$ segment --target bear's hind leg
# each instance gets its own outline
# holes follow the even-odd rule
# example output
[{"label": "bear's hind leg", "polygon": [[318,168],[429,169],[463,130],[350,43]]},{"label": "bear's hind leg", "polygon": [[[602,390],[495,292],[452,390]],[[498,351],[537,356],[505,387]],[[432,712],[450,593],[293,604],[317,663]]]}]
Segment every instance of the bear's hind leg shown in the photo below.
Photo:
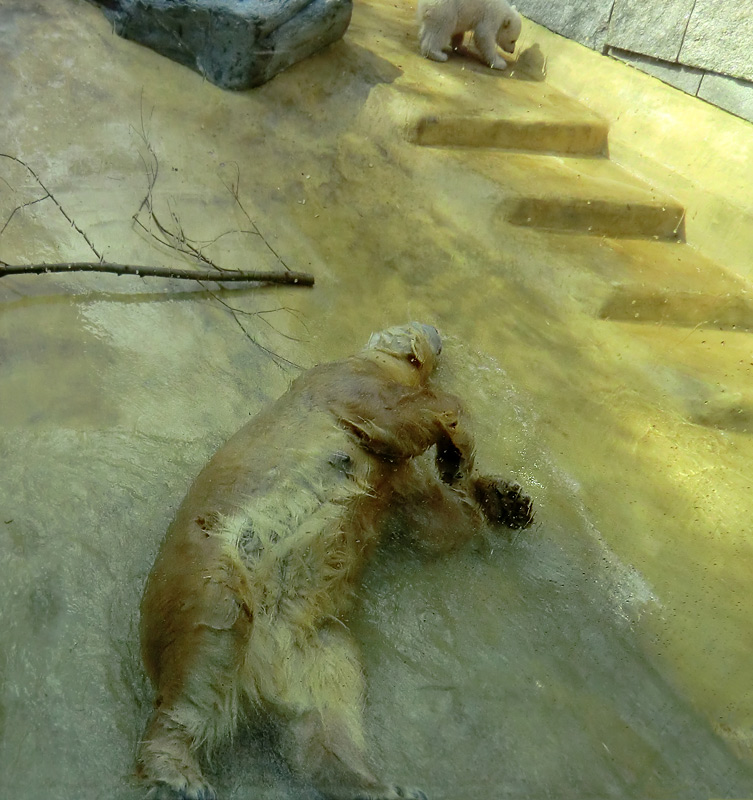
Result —
[{"label": "bear's hind leg", "polygon": [[289,678],[284,686],[276,686],[278,697],[273,701],[284,720],[283,746],[291,768],[303,779],[311,782],[318,791],[331,800],[427,800],[422,792],[394,786],[377,780],[368,764],[362,718],[364,690],[364,680],[355,645],[346,630],[331,626],[312,635],[303,647],[295,647],[295,653],[288,654],[286,668]]},{"label": "bear's hind leg", "polygon": [[200,749],[211,750],[216,744],[229,736],[235,726],[238,712],[237,668],[239,646],[233,631],[195,628],[191,635],[162,651],[160,660],[161,668],[156,680],[157,698],[153,712],[139,746],[137,761],[137,775],[149,789],[148,800],[214,800],[216,794],[202,774],[197,755]]},{"label": "bear's hind leg", "polygon": [[204,778],[195,756],[192,738],[182,717],[180,707],[167,710],[158,707],[154,712],[145,732],[139,751],[137,773],[141,780],[150,787],[147,796],[148,800],[215,800],[216,794]]},{"label": "bear's hind leg", "polygon": [[445,51],[451,49],[451,37],[454,31],[454,20],[444,18],[440,15],[427,10],[421,20],[419,34],[420,49],[421,55],[432,60],[442,62],[447,61],[449,55]]}]

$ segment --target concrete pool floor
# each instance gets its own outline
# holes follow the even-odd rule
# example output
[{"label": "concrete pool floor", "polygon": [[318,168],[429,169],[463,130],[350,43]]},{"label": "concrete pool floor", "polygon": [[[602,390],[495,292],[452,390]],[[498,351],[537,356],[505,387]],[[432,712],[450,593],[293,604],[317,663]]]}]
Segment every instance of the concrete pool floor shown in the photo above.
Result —
[{"label": "concrete pool floor", "polygon": [[[127,772],[148,696],[138,661],[135,628],[140,588],[172,511],[206,456],[249,415],[284,390],[300,367],[348,354],[379,328],[412,318],[437,325],[449,341],[439,378],[466,400],[478,428],[479,460],[487,471],[517,476],[538,503],[538,525],[528,541],[436,563],[379,567],[368,582],[361,631],[373,683],[371,715],[381,758],[438,796],[484,796],[501,785],[500,796],[752,796],[753,694],[748,677],[753,638],[750,607],[753,423],[750,231],[751,126],[527,23],[516,63],[503,75],[459,55],[441,66],[418,57],[412,7],[379,0],[358,3],[345,39],[252,92],[225,93],[188,70],[113,35],[101,13],[81,0],[11,1],[0,9],[0,144],[0,260],[11,263],[95,260],[185,266],[193,262],[166,246],[142,202],[151,178],[154,213],[174,237],[225,267],[311,271],[314,289],[268,287],[224,290],[175,281],[87,275],[11,277],[0,280],[0,501],[3,631],[0,764],[15,797],[132,796]],[[639,724],[635,708],[660,705],[662,685],[673,711]],[[506,763],[469,771],[465,749],[483,759],[505,754]],[[261,797],[279,789],[271,769],[254,780]],[[234,797],[245,768],[234,764],[223,794]],[[390,713],[399,713],[405,730],[396,735]],[[494,715],[508,715],[498,742]],[[624,705],[609,697],[625,684]],[[408,699],[390,697],[394,680]],[[545,719],[560,736],[548,743]]]}]

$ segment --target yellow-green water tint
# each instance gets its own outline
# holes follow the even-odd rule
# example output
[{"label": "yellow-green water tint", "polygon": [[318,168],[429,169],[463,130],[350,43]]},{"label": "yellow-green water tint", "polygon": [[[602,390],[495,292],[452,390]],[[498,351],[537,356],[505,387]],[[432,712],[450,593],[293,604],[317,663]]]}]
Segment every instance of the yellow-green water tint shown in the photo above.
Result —
[{"label": "yellow-green water tint", "polygon": [[[139,797],[129,772],[150,699],[137,654],[138,597],[160,538],[189,483],[214,448],[306,366],[353,352],[374,329],[412,319],[436,324],[447,341],[438,380],[464,398],[475,421],[480,467],[521,480],[536,500],[537,525],[510,543],[488,535],[467,551],[427,564],[407,554],[385,553],[366,579],[363,610],[355,623],[370,677],[369,727],[382,771],[440,798],[746,797],[752,795],[749,583],[751,572],[751,324],[747,279],[681,241],[699,236],[689,217],[680,228],[620,228],[636,197],[651,198],[650,226],[677,202],[671,182],[643,183],[603,159],[626,145],[611,140],[602,155],[540,155],[541,146],[598,151],[599,119],[542,79],[567,74],[549,34],[527,25],[517,66],[499,75],[466,58],[438,65],[418,57],[412,7],[374,0],[358,3],[346,39],[250,93],[225,93],[183,68],[113,35],[99,11],[84,2],[11,2],[1,12],[1,149],[28,164],[104,259],[129,263],[186,264],[134,225],[156,157],[155,212],[226,268],[288,268],[314,272],[316,288],[239,288],[213,296],[198,285],[112,276],[38,276],[0,280],[0,609],[0,770],[4,795],[20,798]],[[20,163],[0,157],[0,221],[13,217],[0,236],[0,258],[11,263],[96,258],[91,248]],[[244,734],[211,768],[221,797],[301,797],[262,738]],[[576,207],[577,233],[543,231],[509,210],[596,199],[611,238],[588,234],[587,209]],[[538,123],[533,156],[489,147],[530,119]],[[419,123],[461,138],[462,147],[417,145]],[[721,136],[740,129],[716,111]]]}]

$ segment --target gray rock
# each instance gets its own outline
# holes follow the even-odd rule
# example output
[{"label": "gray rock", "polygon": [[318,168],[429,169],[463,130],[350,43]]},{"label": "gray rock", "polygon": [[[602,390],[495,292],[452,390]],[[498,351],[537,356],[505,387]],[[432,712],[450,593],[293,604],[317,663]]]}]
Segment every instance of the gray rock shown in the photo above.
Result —
[{"label": "gray rock", "polygon": [[608,43],[618,48],[650,56],[671,62],[677,60],[695,0],[665,0],[648,3],[644,0],[616,0],[609,26]]},{"label": "gray rock", "polygon": [[137,42],[197,71],[213,83],[225,89],[244,89],[260,85],[281,71],[342,37],[350,22],[353,0],[91,0],[101,7],[119,35]]},{"label": "gray rock", "polygon": [[736,0],[696,0],[680,56],[683,63],[739,78],[753,81],[753,4]]},{"label": "gray rock", "polygon": [[604,46],[613,4],[613,0],[571,0],[567,2],[552,2],[552,0],[517,0],[514,4],[520,13],[538,23],[558,33],[596,50],[601,51]]}]

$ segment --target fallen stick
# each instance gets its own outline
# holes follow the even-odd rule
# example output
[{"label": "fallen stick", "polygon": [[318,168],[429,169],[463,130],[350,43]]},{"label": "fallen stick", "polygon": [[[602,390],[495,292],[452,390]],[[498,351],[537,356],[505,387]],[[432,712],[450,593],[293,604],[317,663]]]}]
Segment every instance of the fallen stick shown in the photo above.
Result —
[{"label": "fallen stick", "polygon": [[46,264],[16,265],[0,264],[0,278],[10,275],[27,274],[61,273],[79,271],[102,272],[124,275],[131,275],[143,277],[156,277],[219,282],[252,282],[290,284],[302,286],[314,286],[314,278],[312,274],[292,271],[280,272],[266,272],[231,270],[210,270],[206,271],[148,266],[138,266],[117,264],[110,262],[66,262]]}]

